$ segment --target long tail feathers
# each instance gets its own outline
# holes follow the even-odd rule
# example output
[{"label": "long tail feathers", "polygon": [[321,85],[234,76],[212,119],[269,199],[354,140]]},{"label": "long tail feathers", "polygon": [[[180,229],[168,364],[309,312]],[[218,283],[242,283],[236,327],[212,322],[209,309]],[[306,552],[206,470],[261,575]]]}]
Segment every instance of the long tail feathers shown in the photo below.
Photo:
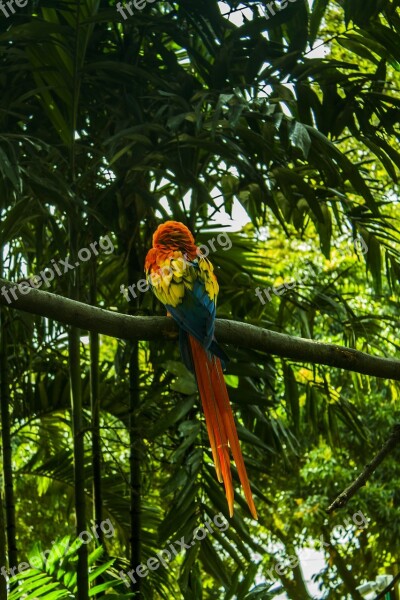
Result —
[{"label": "long tail feathers", "polygon": [[189,334],[189,339],[198,386],[205,416],[210,443],[218,480],[224,483],[230,516],[233,516],[234,493],[231,474],[229,449],[230,447],[238,472],[239,476],[250,511],[254,519],[258,519],[240,447],[233,415],[222,371],[220,359],[215,356],[210,357],[200,343]]}]

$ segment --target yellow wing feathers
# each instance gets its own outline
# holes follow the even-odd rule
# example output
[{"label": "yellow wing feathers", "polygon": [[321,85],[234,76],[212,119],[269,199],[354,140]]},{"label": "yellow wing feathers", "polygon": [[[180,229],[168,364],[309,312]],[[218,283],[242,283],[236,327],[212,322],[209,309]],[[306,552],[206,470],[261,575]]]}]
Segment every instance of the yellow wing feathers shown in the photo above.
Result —
[{"label": "yellow wing feathers", "polygon": [[162,259],[157,257],[156,262],[152,264],[146,274],[147,280],[150,284],[156,297],[164,304],[170,305],[174,307],[181,303],[184,297],[186,290],[192,291],[195,281],[198,280],[202,282],[208,295],[212,301],[215,301],[218,294],[219,288],[214,272],[212,263],[206,258],[202,257],[197,258],[192,261],[188,260],[181,251],[175,251],[170,255]]},{"label": "yellow wing feathers", "polygon": [[219,287],[212,263],[206,258],[199,258],[199,268],[198,277],[204,284],[204,286],[208,295],[212,301],[216,302],[219,290]]}]

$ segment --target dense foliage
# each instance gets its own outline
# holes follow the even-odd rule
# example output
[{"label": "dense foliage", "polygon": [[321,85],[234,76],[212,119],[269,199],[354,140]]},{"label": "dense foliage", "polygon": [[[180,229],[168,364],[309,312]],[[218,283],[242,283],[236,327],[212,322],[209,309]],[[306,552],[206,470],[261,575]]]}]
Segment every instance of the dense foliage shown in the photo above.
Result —
[{"label": "dense foliage", "polygon": [[[37,0],[0,19],[0,141],[1,277],[19,283],[69,258],[80,266],[55,277],[44,290],[120,312],[139,316],[165,313],[149,292],[127,297],[120,291],[143,277],[143,262],[157,223],[170,218],[185,222],[204,245],[224,231],[223,222],[241,206],[247,215],[245,227],[227,231],[232,247],[217,245],[211,255],[220,285],[218,315],[296,336],[340,344],[379,356],[399,358],[400,205],[398,200],[400,95],[400,21],[396,0],[292,1],[267,20],[263,1],[151,2],[125,20],[109,0]],[[395,451],[343,510],[328,516],[325,508],[355,477],[384,441],[399,418],[400,382],[279,358],[254,350],[230,346],[226,378],[260,519],[253,522],[238,492],[234,518],[229,519],[223,489],[216,480],[194,380],[181,363],[176,341],[131,342],[64,327],[54,320],[17,311],[11,303],[2,305],[0,358],[3,488],[0,497],[0,565],[16,566],[33,552],[62,548],[9,583],[0,576],[0,598],[85,598],[109,596],[114,598],[265,599],[283,591],[293,600],[313,597],[303,571],[306,548],[319,548],[324,561],[316,576],[321,598],[361,598],[356,586],[385,572],[394,575],[400,570],[399,469]],[[177,540],[192,540],[194,530],[221,513],[230,520],[226,531],[214,526],[207,536],[128,587],[117,574],[145,562]],[[108,520],[113,525],[112,537],[100,529],[87,545],[70,541],[76,534]],[[256,292],[292,281],[297,285],[262,302]],[[79,251],[101,241],[98,254],[81,261]]]}]

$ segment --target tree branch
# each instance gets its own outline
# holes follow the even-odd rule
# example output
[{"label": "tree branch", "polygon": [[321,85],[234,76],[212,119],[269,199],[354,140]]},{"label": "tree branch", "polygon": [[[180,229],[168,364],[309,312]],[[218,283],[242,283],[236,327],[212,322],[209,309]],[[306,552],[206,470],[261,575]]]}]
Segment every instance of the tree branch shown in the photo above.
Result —
[{"label": "tree branch", "polygon": [[364,485],[387,455],[391,452],[400,441],[400,424],[396,424],[393,428],[392,433],[379,452],[370,463],[368,463],[362,472],[351,485],[346,488],[334,501],[327,509],[327,513],[330,513],[337,508],[341,508],[345,506],[350,498]]},{"label": "tree branch", "polygon": [[[400,360],[377,357],[350,348],[287,335],[264,329],[245,323],[216,319],[216,337],[221,342],[247,348],[251,348],[304,363],[322,364],[368,375],[400,381]],[[177,338],[177,327],[171,318],[157,317],[130,316],[115,312],[98,308],[41,290],[32,289],[26,296],[17,291],[18,299],[9,304],[2,292],[15,286],[0,278],[0,303],[16,309],[53,319],[59,322],[122,339],[148,340],[173,339]]]}]

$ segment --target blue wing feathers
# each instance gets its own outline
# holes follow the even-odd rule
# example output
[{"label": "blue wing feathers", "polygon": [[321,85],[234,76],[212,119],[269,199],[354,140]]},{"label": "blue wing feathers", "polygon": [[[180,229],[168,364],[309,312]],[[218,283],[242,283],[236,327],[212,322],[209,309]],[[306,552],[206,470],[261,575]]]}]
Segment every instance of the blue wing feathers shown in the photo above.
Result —
[{"label": "blue wing feathers", "polygon": [[195,372],[191,350],[188,338],[188,333],[184,329],[180,328],[179,331],[179,342],[181,357],[183,362],[188,369],[193,373]]},{"label": "blue wing feathers", "polygon": [[[165,304],[166,308],[180,327],[180,331],[179,342],[182,359],[187,368],[193,372],[193,361],[189,342],[187,334],[189,333],[199,341],[209,353],[220,357],[223,369],[229,358],[217,343],[214,337],[214,325],[216,313],[216,307],[215,302],[211,299],[206,290],[203,281],[198,279],[194,282],[192,290],[186,289],[182,302],[176,306]],[[190,265],[198,270],[199,268],[197,263],[194,262]]]},{"label": "blue wing feathers", "polygon": [[175,307],[167,304],[165,305],[167,309],[180,326],[186,331],[190,333],[207,349],[208,349],[212,341],[214,333],[214,325],[216,310],[215,304],[209,297],[201,281],[195,281],[192,291],[187,290],[181,303]]}]

